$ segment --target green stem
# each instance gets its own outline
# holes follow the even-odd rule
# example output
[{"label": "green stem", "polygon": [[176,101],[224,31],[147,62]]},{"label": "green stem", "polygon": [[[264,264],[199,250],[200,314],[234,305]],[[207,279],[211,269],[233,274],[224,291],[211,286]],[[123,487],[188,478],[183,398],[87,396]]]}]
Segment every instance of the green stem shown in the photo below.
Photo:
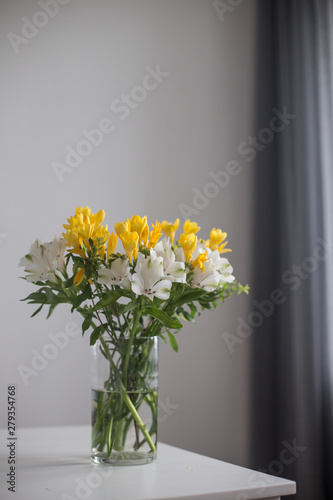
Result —
[{"label": "green stem", "polygon": [[[121,396],[128,409],[131,413],[138,426],[142,432],[150,447],[151,451],[155,452],[156,448],[147,429],[145,425],[141,419],[126,390],[126,388],[122,381],[120,383]],[[103,337],[100,335],[100,340],[103,347],[113,368],[115,368],[115,365],[110,354],[106,343]],[[132,332],[131,331],[132,343],[133,343],[137,325],[139,320],[140,314],[137,314],[134,320]],[[122,429],[119,429],[119,438],[117,439],[117,443],[120,444],[122,437]],[[130,347],[126,354],[126,355],[130,353]],[[127,364],[128,367],[128,361]]]},{"label": "green stem", "polygon": [[111,365],[113,370],[117,369],[116,368],[116,366],[109,352],[109,350],[104,338],[102,337],[104,336],[100,335],[99,339],[104,349],[106,355],[110,364]]},{"label": "green stem", "polygon": [[138,324],[140,317],[140,313],[141,312],[137,311],[134,317],[133,322],[133,326],[130,335],[129,342],[125,358],[123,372],[123,381],[126,388],[127,386],[127,376],[129,360],[133,343],[135,337]]},{"label": "green stem", "polygon": [[[139,322],[140,314],[141,313],[137,312],[134,317],[133,321],[133,325],[128,343],[127,350],[125,357],[123,369],[123,385],[125,390],[127,390],[127,378],[129,361],[132,347],[133,343],[136,333],[138,322]],[[121,450],[123,446],[124,436],[123,437],[124,427],[124,422],[122,418],[117,425],[117,436],[115,442],[115,447],[117,450]],[[122,404],[120,404],[120,412],[122,412]],[[132,412],[130,408],[128,409]],[[134,406],[133,407],[135,410]]]},{"label": "green stem", "polygon": [[97,408],[96,421],[92,431],[93,442],[98,433],[98,429],[102,426],[104,426],[104,420],[111,406],[113,399],[115,395],[111,394],[107,403],[105,404],[104,405],[104,400],[102,395],[98,394]]},{"label": "green stem", "polygon": [[153,452],[157,450],[146,427],[135,408],[128,394],[129,393],[123,393],[122,391],[121,395],[126,405],[131,412],[135,421],[142,432],[148,443],[150,447]]}]

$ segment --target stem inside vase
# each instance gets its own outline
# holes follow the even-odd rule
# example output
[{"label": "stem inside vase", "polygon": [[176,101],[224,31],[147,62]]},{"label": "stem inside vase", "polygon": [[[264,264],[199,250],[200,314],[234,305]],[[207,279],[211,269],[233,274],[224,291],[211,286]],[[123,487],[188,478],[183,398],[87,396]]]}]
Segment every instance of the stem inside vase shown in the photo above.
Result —
[{"label": "stem inside vase", "polygon": [[118,340],[117,349],[109,340],[102,337],[93,349],[92,411],[92,459],[95,463],[126,464],[135,464],[152,462],[156,457],[158,389],[158,337],[143,338],[135,336],[139,322],[134,319],[130,336]]}]

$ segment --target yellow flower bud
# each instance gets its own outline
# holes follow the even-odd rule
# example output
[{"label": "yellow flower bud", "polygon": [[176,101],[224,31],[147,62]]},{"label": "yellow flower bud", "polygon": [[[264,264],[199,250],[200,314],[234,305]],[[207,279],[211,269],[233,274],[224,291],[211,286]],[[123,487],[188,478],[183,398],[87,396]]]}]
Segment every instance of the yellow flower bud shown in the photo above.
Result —
[{"label": "yellow flower bud", "polygon": [[103,210],[101,210],[94,215],[90,217],[90,219],[91,223],[95,225],[95,226],[99,226],[103,221],[105,217],[105,211]]},{"label": "yellow flower bud", "polygon": [[149,236],[149,227],[147,222],[146,222],[142,230],[141,235],[141,239],[144,247],[145,246],[146,248],[148,240]]},{"label": "yellow flower bud", "polygon": [[118,236],[113,233],[111,233],[108,241],[107,248],[107,262],[109,259],[110,255],[115,253],[116,248],[118,240]]},{"label": "yellow flower bud", "polygon": [[137,215],[136,215],[132,217],[131,222],[131,229],[132,233],[134,231],[138,233],[139,237],[139,244],[142,242],[145,247],[147,244],[148,239],[149,235],[149,228],[147,222],[147,216],[141,217]]},{"label": "yellow flower bud", "polygon": [[85,250],[89,253],[91,249],[89,240],[92,240],[94,245],[103,259],[105,251],[104,245],[109,236],[108,229],[100,224],[104,220],[105,212],[101,210],[95,214],[92,214],[90,208],[86,206],[85,208],[79,207],[75,209],[75,215],[67,219],[68,223],[63,225],[66,231],[63,235],[67,242],[69,247],[68,251],[74,254],[77,254],[84,258],[87,257]]},{"label": "yellow flower bud", "polygon": [[175,234],[178,228],[180,223],[179,218],[177,218],[174,223],[171,223],[166,221],[162,221],[162,229],[168,238],[169,237],[170,237],[171,243],[173,246]]},{"label": "yellow flower bud", "polygon": [[115,224],[115,230],[117,234],[120,237],[125,231],[129,232],[131,231],[130,222],[127,220],[125,223],[121,222]]},{"label": "yellow flower bud", "polygon": [[[213,228],[210,233],[210,239],[206,241],[206,246],[208,246],[214,252],[217,248],[218,249],[220,253],[225,253],[231,251],[232,250],[223,248],[227,245],[228,241],[225,242],[223,241],[227,238],[227,233],[223,232],[222,231],[221,229],[217,229]],[[222,242],[224,242],[223,244],[221,245]]]},{"label": "yellow flower bud", "polygon": [[191,222],[189,218],[188,220],[185,221],[184,226],[184,232],[185,234],[189,234],[193,233],[194,234],[198,232],[201,229],[196,222]]},{"label": "yellow flower bud", "polygon": [[73,281],[74,285],[76,286],[80,285],[83,280],[84,276],[84,268],[81,268],[76,274]]},{"label": "yellow flower bud", "polygon": [[122,242],[127,256],[131,262],[133,255],[135,260],[138,256],[137,247],[139,240],[139,235],[135,232],[124,231],[120,236]]},{"label": "yellow flower bud", "polygon": [[220,254],[225,253],[232,252],[232,249],[223,248],[228,244],[228,241],[227,241],[225,242],[221,245],[218,248],[218,250]]},{"label": "yellow flower bud", "polygon": [[153,229],[154,230],[150,232],[150,238],[148,246],[149,249],[154,247],[157,243],[162,234],[162,226],[157,220],[155,225],[152,224]]},{"label": "yellow flower bud", "polygon": [[205,272],[205,267],[203,263],[208,260],[208,254],[206,250],[205,252],[201,253],[192,263],[193,268],[198,267],[200,268],[202,272]]},{"label": "yellow flower bud", "polygon": [[181,246],[183,250],[185,257],[186,261],[190,261],[193,252],[196,246],[197,242],[197,236],[193,233],[188,234],[182,233],[179,239],[179,243]]}]

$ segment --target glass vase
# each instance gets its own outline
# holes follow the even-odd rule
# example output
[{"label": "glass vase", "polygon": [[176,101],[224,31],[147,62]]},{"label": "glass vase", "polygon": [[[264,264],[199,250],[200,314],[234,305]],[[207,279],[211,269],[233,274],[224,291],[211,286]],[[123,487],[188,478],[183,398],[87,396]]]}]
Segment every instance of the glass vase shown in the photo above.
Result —
[{"label": "glass vase", "polygon": [[150,463],[156,459],[157,435],[158,385],[158,337],[134,337],[125,335],[120,338],[112,340],[103,336],[92,348],[92,445],[91,458],[93,462],[98,464],[127,465],[136,465]]}]

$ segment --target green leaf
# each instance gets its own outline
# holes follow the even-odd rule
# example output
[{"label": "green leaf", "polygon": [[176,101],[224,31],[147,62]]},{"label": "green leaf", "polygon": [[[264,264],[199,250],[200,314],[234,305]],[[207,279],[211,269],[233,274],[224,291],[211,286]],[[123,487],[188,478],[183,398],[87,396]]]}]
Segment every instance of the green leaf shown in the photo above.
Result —
[{"label": "green leaf", "polygon": [[130,302],[124,305],[121,305],[119,308],[119,314],[123,315],[124,314],[128,312],[133,311],[137,306],[138,305],[134,302]]},{"label": "green leaf", "polygon": [[195,323],[195,321],[192,317],[188,311],[186,311],[182,308],[180,309],[182,309],[180,313],[179,312],[179,316],[185,320],[185,321],[189,321],[193,323]]},{"label": "green leaf", "polygon": [[147,307],[143,309],[143,314],[147,314],[154,317],[164,326],[168,328],[176,329],[180,329],[184,326],[176,319],[171,317],[163,311],[154,307]]},{"label": "green leaf", "polygon": [[41,310],[45,304],[46,303],[42,303],[40,307],[38,307],[38,309],[34,311],[34,313],[30,316],[31,318],[38,314]]},{"label": "green leaf", "polygon": [[248,284],[244,286],[239,283],[238,284],[238,288],[237,293],[238,295],[244,292],[244,294],[245,292],[248,296],[250,288]]},{"label": "green leaf", "polygon": [[47,316],[46,320],[47,319],[51,316],[51,315],[53,311],[57,305],[58,304],[52,304],[51,306],[50,304],[49,310]]},{"label": "green leaf", "polygon": [[169,337],[170,343],[170,344],[172,348],[175,352],[178,352],[178,344],[176,339],[174,335],[168,330],[167,329],[167,333]]},{"label": "green leaf", "polygon": [[34,303],[40,303],[44,301],[48,300],[48,296],[50,296],[54,295],[51,288],[50,288],[43,283],[42,284],[43,286],[36,292],[34,292],[29,295],[25,298],[20,300],[24,301],[29,300],[36,302]]},{"label": "green leaf", "polygon": [[65,284],[65,288],[70,288],[74,285],[73,281],[74,283],[75,273],[72,277],[67,280]]},{"label": "green leaf", "polygon": [[192,302],[199,299],[203,297],[207,292],[201,289],[197,288],[194,288],[184,292],[179,298],[172,302],[172,306],[176,308],[177,307],[186,303]]},{"label": "green leaf", "polygon": [[93,319],[93,315],[91,314],[89,314],[84,320],[82,324],[82,335],[84,334],[86,330],[88,330],[91,325],[92,319]]},{"label": "green leaf", "polygon": [[45,304],[47,303],[47,299],[45,295],[41,295],[41,297],[39,299],[37,298],[34,300],[29,301],[28,304]]},{"label": "green leaf", "polygon": [[52,290],[47,288],[45,291],[47,299],[47,303],[50,304],[56,304],[60,302],[62,300],[58,298],[58,297]]},{"label": "green leaf", "polygon": [[120,294],[119,293],[115,291],[111,291],[109,294],[104,297],[96,304],[92,310],[92,311],[96,311],[100,309],[108,306],[117,301],[120,296]]},{"label": "green leaf", "polygon": [[81,303],[90,298],[91,296],[91,290],[90,285],[88,282],[81,294],[80,294],[73,300],[72,311],[81,305]]},{"label": "green leaf", "polygon": [[197,312],[197,307],[193,304],[195,303],[191,302],[188,305],[189,309],[190,307],[191,314],[191,318],[194,319]]},{"label": "green leaf", "polygon": [[101,326],[96,327],[93,331],[90,336],[90,345],[93,346],[97,341],[100,335],[103,333],[104,329],[103,325],[99,325]]},{"label": "green leaf", "polygon": [[88,280],[90,279],[92,275],[92,271],[91,267],[86,267],[85,270],[85,279]]},{"label": "green leaf", "polygon": [[37,303],[41,301],[40,300],[42,297],[44,301],[46,298],[45,292],[44,294],[42,290],[37,291],[39,292],[34,292],[27,296],[26,298],[20,300],[22,301],[31,300],[36,301],[37,299]]},{"label": "green leaf", "polygon": [[162,341],[163,340],[165,344],[167,344],[167,340],[166,340],[165,336],[160,333],[159,336],[161,339],[162,337]]}]

